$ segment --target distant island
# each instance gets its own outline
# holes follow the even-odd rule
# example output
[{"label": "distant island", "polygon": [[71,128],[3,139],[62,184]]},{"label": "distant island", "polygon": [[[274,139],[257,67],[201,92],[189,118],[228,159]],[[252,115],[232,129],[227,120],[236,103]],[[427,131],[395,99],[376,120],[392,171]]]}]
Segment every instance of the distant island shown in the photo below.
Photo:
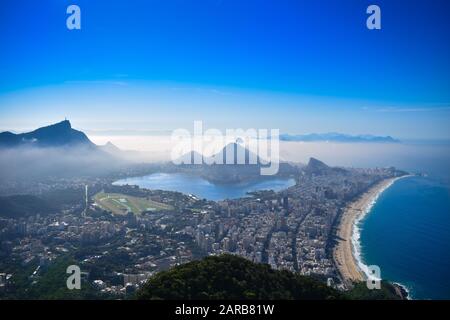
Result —
[{"label": "distant island", "polygon": [[311,134],[298,135],[282,134],[280,136],[280,141],[291,141],[314,142],[330,142],[353,143],[398,143],[401,141],[390,136],[361,135],[352,135],[337,133],[325,133],[321,134],[313,133]]}]

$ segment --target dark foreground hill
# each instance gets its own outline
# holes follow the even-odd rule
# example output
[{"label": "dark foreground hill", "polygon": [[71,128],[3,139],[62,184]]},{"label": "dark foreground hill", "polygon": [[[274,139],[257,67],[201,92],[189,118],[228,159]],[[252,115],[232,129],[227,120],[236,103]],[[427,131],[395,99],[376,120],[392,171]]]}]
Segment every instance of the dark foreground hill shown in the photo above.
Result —
[{"label": "dark foreground hill", "polygon": [[342,293],[311,277],[298,275],[288,271],[279,271],[271,269],[269,265],[253,263],[241,257],[230,255],[221,255],[223,256],[208,257],[201,260],[188,263],[159,273],[150,279],[137,293],[137,299],[166,299],[170,300],[183,299],[294,299],[302,300],[345,299],[396,299],[400,298],[394,294],[392,290],[385,290],[386,287],[393,287],[389,284],[383,283],[383,290],[378,290],[377,295],[372,295],[362,286],[357,286],[357,292]]}]

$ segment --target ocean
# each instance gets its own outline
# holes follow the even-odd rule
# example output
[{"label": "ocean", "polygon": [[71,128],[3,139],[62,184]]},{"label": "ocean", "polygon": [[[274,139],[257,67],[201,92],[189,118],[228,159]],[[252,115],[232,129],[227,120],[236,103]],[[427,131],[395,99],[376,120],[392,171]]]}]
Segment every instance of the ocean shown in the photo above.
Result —
[{"label": "ocean", "polygon": [[378,265],[381,270],[381,278],[403,285],[409,292],[412,299],[450,299],[450,185],[436,179],[414,176],[398,180],[391,186],[381,193],[367,214],[357,225],[359,230],[360,260],[364,265]]}]

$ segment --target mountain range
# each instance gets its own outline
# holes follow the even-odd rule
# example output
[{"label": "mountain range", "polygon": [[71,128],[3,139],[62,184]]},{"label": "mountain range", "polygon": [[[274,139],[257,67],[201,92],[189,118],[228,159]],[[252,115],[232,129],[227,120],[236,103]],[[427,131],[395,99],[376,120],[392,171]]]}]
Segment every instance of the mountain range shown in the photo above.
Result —
[{"label": "mountain range", "polygon": [[313,133],[312,134],[298,135],[280,134],[280,141],[292,141],[315,142],[330,142],[353,143],[396,143],[400,142],[400,141],[390,136],[359,135],[352,135],[337,133],[325,133],[321,134]]},{"label": "mountain range", "polygon": [[[3,170],[0,172],[3,178],[8,177],[13,178],[19,174],[29,176],[48,176],[58,173],[58,175],[89,173],[94,174],[102,172],[108,172],[115,167],[136,163],[140,153],[136,151],[124,151],[118,148],[110,142],[102,146],[97,146],[81,131],[73,129],[69,121],[65,120],[58,123],[37,129],[31,132],[16,134],[9,132],[0,132],[0,148],[4,150],[0,159]],[[191,174],[202,177],[211,182],[224,183],[238,183],[257,179],[261,179],[261,167],[266,165],[259,156],[253,153],[240,144],[236,143],[229,143],[220,152],[212,156],[203,156],[195,151],[190,152],[181,157],[185,164],[177,165],[170,163],[164,163],[157,169],[163,172],[179,172]],[[379,137],[366,135],[352,136],[335,133],[325,134],[293,135],[281,135],[281,139],[285,141],[328,141],[351,142],[399,142],[391,137]],[[312,158],[304,172],[316,175],[326,174],[332,171],[344,169],[331,168],[316,159]],[[286,162],[280,162],[279,169],[277,176],[291,177],[296,175],[299,169],[298,165]],[[240,155],[245,155],[245,165],[240,165],[237,160]],[[220,160],[225,164],[213,164],[214,160]],[[201,160],[201,164],[193,164],[196,158]]]},{"label": "mountain range", "polygon": [[[83,132],[73,129],[69,120],[65,120],[58,123],[39,128],[31,132],[16,134],[8,131],[0,133],[0,147],[34,146],[41,147],[82,146],[92,148],[96,147]],[[360,135],[352,135],[337,133],[325,133],[321,134],[314,133],[310,134],[300,135],[280,134],[280,141],[328,142],[390,143],[397,143],[401,141],[388,136]],[[223,151],[235,148],[234,159],[236,163],[237,156],[241,151],[245,153],[247,163],[250,156],[249,150],[240,150],[241,146],[235,143],[225,147]],[[104,146],[99,146],[102,150],[114,155],[120,155],[123,151],[109,142]],[[201,156],[192,151],[190,156],[186,154],[183,158],[189,160]],[[225,161],[226,151],[222,153]]]}]

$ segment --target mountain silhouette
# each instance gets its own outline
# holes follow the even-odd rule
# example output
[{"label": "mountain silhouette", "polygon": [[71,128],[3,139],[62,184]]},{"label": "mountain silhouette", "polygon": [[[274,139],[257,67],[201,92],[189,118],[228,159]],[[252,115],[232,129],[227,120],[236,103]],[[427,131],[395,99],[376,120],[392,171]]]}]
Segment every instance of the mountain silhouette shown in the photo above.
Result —
[{"label": "mountain silhouette", "polygon": [[[73,129],[69,120],[64,121],[48,126],[40,128],[28,133],[16,134],[9,132],[0,133],[0,175],[0,180],[5,181],[41,181],[49,177],[56,178],[70,178],[84,176],[91,176],[96,177],[109,174],[118,170],[129,163],[125,159],[106,151],[92,142],[83,132]],[[116,148],[111,143],[104,147],[111,150]]]},{"label": "mountain silhouette", "polygon": [[260,158],[255,154],[245,147],[238,143],[229,143],[223,147],[220,151],[215,154],[211,156],[206,156],[196,151],[191,151],[187,153],[181,157],[177,159],[179,163],[183,162],[185,165],[194,164],[194,159],[199,159],[201,162],[201,164],[227,164],[231,165],[244,164],[253,164],[255,165],[260,164]]},{"label": "mountain silhouette", "polygon": [[218,159],[222,158],[222,163],[227,164],[259,164],[259,157],[255,154],[251,152],[251,151],[240,144],[236,143],[229,143],[218,153],[210,158]]},{"label": "mountain silhouette", "polygon": [[[199,176],[211,182],[220,184],[235,183],[239,183],[260,180],[270,178],[261,175],[261,168],[269,165],[267,162],[240,143],[233,142],[228,144],[218,152],[211,156],[204,156],[196,151],[190,151],[171,163],[171,165],[166,166],[162,169],[166,172],[180,172]],[[278,172],[275,176],[294,177],[298,172],[297,168],[285,162],[280,162]],[[193,161],[195,157],[200,160],[196,165]],[[273,161],[275,159],[268,159]]]},{"label": "mountain silhouette", "polygon": [[19,134],[15,134],[10,132],[4,132],[0,133],[0,147],[13,147],[24,146],[47,147],[76,146],[92,147],[92,148],[96,147],[83,132],[73,129],[69,120],[65,120],[58,123],[37,129],[31,132]]},{"label": "mountain silhouette", "polygon": [[333,173],[345,173],[348,172],[344,169],[335,167],[331,167],[327,165],[323,162],[315,158],[311,157],[306,167],[304,167],[304,171],[309,174],[319,175],[323,175]]},{"label": "mountain silhouette", "polygon": [[122,150],[120,149],[115,145],[111,142],[109,141],[104,145],[100,145],[99,148],[104,151],[110,154],[115,155],[120,155],[122,152]]}]

